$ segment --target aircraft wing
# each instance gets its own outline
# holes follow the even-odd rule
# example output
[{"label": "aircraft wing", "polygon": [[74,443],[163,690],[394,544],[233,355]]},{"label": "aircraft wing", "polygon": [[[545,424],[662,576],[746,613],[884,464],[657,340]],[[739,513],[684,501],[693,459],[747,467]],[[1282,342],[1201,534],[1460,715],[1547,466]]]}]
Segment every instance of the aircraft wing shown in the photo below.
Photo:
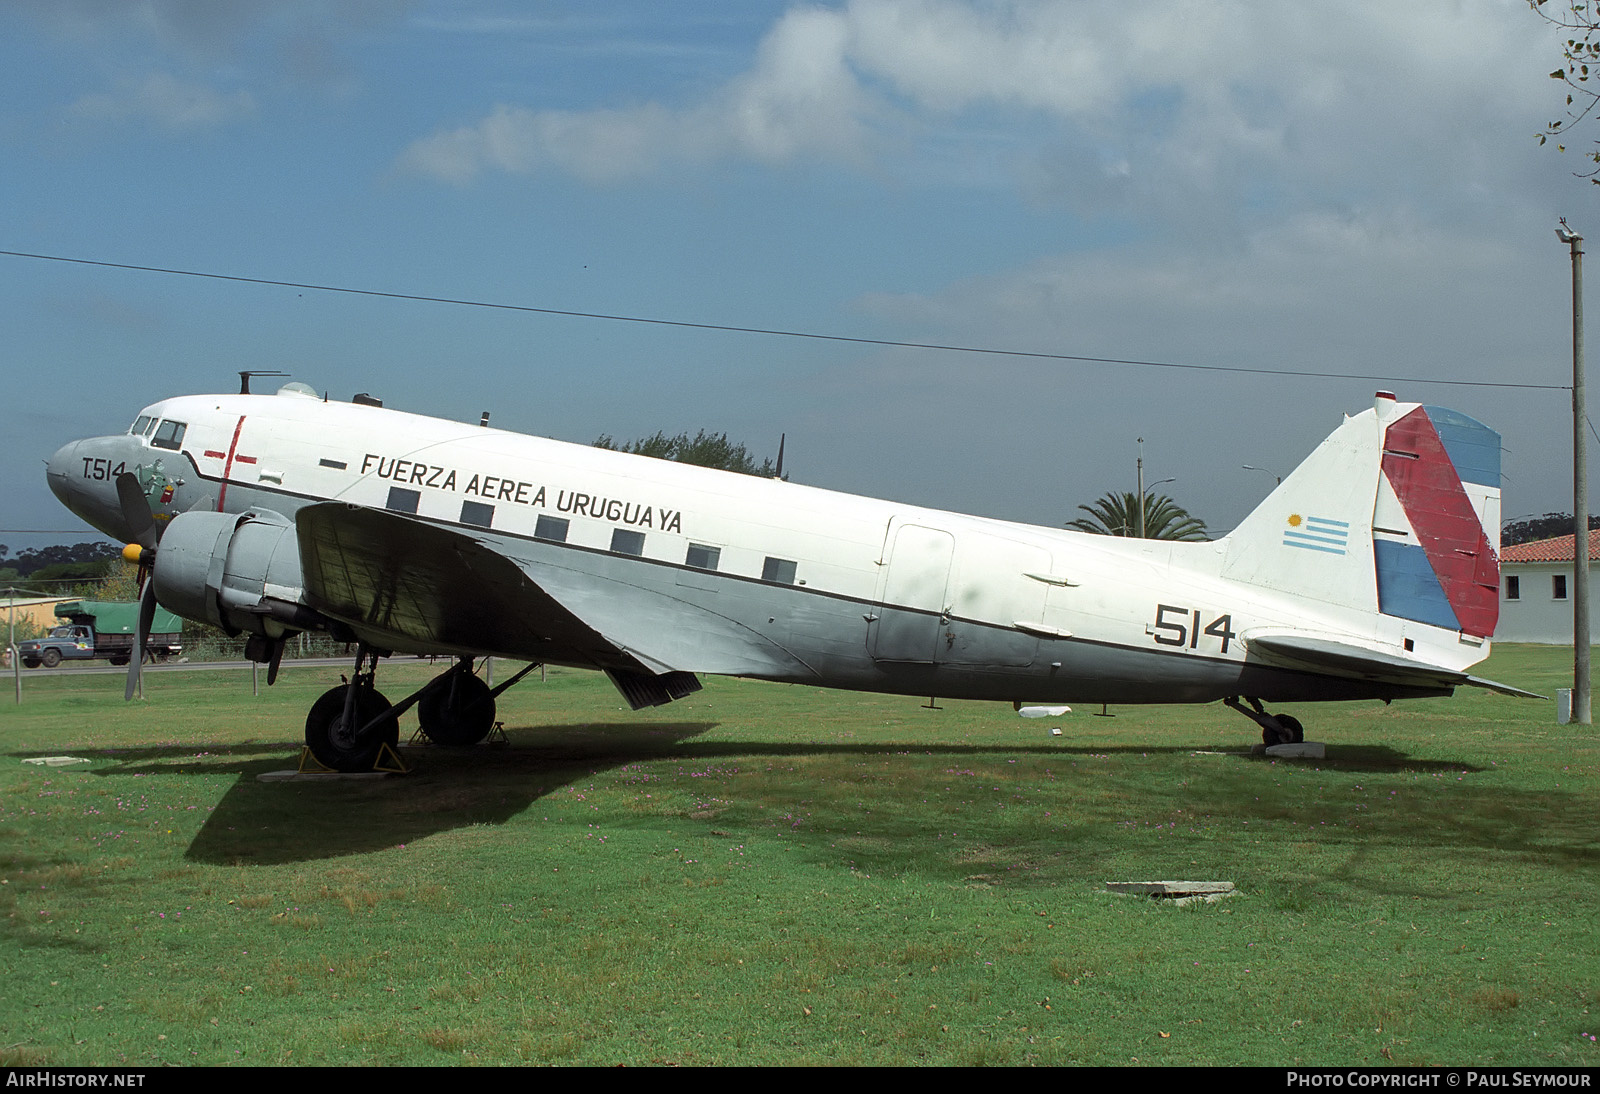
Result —
[{"label": "aircraft wing", "polygon": [[786,650],[739,623],[706,608],[650,588],[548,563],[515,558],[497,549],[491,540],[388,511],[329,501],[300,509],[295,515],[307,602],[377,645],[406,650],[452,650],[503,655],[539,661],[588,664],[615,672],[656,674],[703,672],[727,675],[791,675],[809,670]]},{"label": "aircraft wing", "polygon": [[1429,665],[1332,639],[1301,634],[1268,632],[1248,635],[1245,639],[1247,650],[1263,662],[1301,671],[1309,670],[1328,674],[1424,688],[1451,688],[1464,685],[1477,686],[1515,697],[1543,699],[1547,697],[1445,667]]}]

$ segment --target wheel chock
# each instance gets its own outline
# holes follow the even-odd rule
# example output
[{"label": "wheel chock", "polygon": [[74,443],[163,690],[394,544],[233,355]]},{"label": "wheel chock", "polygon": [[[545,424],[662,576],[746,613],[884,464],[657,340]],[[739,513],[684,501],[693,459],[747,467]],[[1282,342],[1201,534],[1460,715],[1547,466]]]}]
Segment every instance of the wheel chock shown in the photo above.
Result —
[{"label": "wheel chock", "polygon": [[[410,769],[392,747],[386,741],[381,747],[372,769],[371,773],[392,774],[410,774]],[[302,745],[299,761],[296,773],[310,775],[366,774],[366,772],[341,772],[327,766],[319,760],[308,746]]]},{"label": "wheel chock", "polygon": [[396,774],[409,774],[410,770],[392,746],[385,742],[381,747],[373,766],[373,771]]}]

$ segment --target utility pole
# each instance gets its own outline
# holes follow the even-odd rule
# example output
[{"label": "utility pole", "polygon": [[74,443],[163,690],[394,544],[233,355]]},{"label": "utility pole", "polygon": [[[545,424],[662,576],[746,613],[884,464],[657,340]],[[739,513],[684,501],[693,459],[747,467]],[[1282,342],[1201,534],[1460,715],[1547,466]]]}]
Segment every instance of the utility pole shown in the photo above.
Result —
[{"label": "utility pole", "polygon": [[1570,249],[1572,277],[1572,339],[1573,371],[1572,396],[1573,424],[1574,554],[1573,616],[1574,632],[1574,676],[1571,723],[1586,725],[1592,724],[1591,698],[1588,499],[1586,444],[1586,413],[1582,297],[1582,237],[1568,227],[1564,217],[1555,233]]},{"label": "utility pole", "polygon": [[1142,451],[1143,437],[1138,437],[1137,479],[1138,501],[1138,527],[1137,536],[1141,539],[1145,537],[1145,495],[1144,491]]}]

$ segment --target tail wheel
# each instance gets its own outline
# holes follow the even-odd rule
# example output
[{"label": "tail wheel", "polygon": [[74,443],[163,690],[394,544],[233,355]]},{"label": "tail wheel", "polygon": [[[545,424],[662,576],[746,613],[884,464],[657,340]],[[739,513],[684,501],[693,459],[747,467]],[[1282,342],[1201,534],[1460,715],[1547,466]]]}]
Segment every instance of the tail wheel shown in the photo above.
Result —
[{"label": "tail wheel", "polygon": [[374,770],[384,744],[394,749],[398,744],[398,721],[393,715],[380,721],[364,735],[361,728],[390,709],[392,705],[380,692],[370,688],[358,688],[351,723],[347,725],[345,718],[345,697],[349,685],[341,685],[324,693],[311,708],[306,721],[305,743],[317,760],[326,767],[342,772],[366,772]]},{"label": "tail wheel", "polygon": [[471,746],[483,740],[493,726],[496,709],[495,700],[488,685],[478,677],[459,671],[453,680],[429,693],[418,701],[418,719],[423,729],[436,745],[451,747]]},{"label": "tail wheel", "polygon": [[1294,716],[1283,714],[1272,716],[1277,723],[1277,727],[1263,724],[1263,741],[1268,747],[1280,744],[1302,743],[1304,738],[1303,726]]}]

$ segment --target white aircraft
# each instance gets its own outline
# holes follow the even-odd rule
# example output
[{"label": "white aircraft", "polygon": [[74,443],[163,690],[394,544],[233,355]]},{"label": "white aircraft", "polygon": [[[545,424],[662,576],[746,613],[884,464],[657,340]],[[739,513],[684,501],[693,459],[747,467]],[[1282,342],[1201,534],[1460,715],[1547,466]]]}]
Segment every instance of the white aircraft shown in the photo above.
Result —
[{"label": "white aircraft", "polygon": [[[326,692],[309,711],[305,741],[319,761],[336,770],[367,770],[398,735],[397,715],[416,703],[421,725],[438,744],[480,741],[494,721],[494,693],[472,670],[483,655],[604,670],[635,710],[686,696],[710,673],[857,690],[1031,704],[1224,702],[1256,721],[1269,745],[1302,738],[1294,716],[1266,712],[1263,703],[1448,695],[1462,683],[1529,695],[1466,672],[1488,654],[1498,612],[1499,434],[1461,414],[1377,395],[1375,407],[1348,418],[1239,527],[1218,542],[1174,542],[1100,536],[950,513],[500,431],[387,409],[366,395],[341,404],[292,382],[274,394],[179,396],[146,407],[126,433],[71,442],[49,459],[48,484],[66,506],[106,534],[131,542],[127,555],[152,568],[143,601],[248,637],[247,655],[276,669],[288,636],[313,629],[359,644],[352,682]],[[374,688],[377,659],[394,652],[454,654],[455,665],[395,707]]]}]

